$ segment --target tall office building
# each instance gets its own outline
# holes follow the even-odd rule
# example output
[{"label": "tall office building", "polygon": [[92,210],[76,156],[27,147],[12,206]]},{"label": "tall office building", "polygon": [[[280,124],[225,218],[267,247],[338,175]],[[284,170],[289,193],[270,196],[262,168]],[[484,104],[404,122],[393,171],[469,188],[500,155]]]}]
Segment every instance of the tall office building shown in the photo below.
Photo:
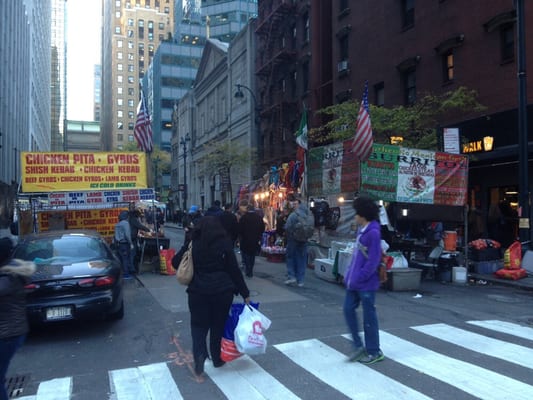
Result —
[{"label": "tall office building", "polygon": [[94,92],[93,90],[94,102],[94,121],[100,121],[101,117],[101,65],[94,65]]},{"label": "tall office building", "polygon": [[0,1],[0,165],[0,228],[5,227],[13,216],[13,203],[15,199],[21,174],[20,165],[20,151],[48,151],[50,147],[50,128],[51,114],[50,110],[51,64],[50,50],[51,38],[51,0],[33,0],[15,1]]},{"label": "tall office building", "polygon": [[103,150],[122,149],[125,144],[134,142],[134,128],[138,104],[140,97],[140,85],[143,77],[160,43],[171,38],[174,25],[174,4],[176,0],[104,0],[103,7],[102,66],[102,122],[101,141]]},{"label": "tall office building", "polygon": [[63,150],[64,128],[66,113],[66,61],[65,26],[66,0],[52,0],[51,9],[51,98],[50,107],[51,105],[51,143],[50,150],[54,151]]},{"label": "tall office building", "polygon": [[246,25],[249,20],[257,15],[257,0],[237,0],[224,2],[213,0],[203,0],[200,5],[200,0],[186,0],[181,8],[176,5],[175,16],[175,32],[173,40],[165,41],[158,48],[144,80],[149,109],[152,116],[154,141],[162,149],[171,151],[172,119],[172,113],[176,102],[180,99],[192,88],[207,37],[215,38],[223,42],[229,43]]}]

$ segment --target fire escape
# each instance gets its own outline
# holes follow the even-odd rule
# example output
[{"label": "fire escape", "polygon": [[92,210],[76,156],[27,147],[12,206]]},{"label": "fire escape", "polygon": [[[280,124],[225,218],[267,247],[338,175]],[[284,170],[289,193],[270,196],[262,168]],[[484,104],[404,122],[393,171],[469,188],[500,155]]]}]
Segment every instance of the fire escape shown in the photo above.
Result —
[{"label": "fire escape", "polygon": [[298,118],[297,111],[296,68],[298,58],[297,43],[294,32],[297,15],[297,9],[294,0],[273,0],[259,3],[259,18],[256,30],[258,37],[258,53],[256,61],[256,73],[258,80],[258,89],[261,105],[261,138],[263,145],[262,164],[266,167],[294,159],[295,154],[295,148],[293,135],[296,129],[295,122]]}]

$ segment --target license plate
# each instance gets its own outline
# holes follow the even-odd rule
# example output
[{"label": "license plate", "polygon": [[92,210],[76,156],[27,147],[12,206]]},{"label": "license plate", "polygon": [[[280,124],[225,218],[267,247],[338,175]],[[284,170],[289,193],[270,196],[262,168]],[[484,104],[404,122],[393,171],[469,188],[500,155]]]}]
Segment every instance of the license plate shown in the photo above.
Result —
[{"label": "license plate", "polygon": [[49,320],[55,320],[71,318],[72,316],[71,307],[65,306],[67,307],[55,307],[47,308],[46,311],[46,319]]}]

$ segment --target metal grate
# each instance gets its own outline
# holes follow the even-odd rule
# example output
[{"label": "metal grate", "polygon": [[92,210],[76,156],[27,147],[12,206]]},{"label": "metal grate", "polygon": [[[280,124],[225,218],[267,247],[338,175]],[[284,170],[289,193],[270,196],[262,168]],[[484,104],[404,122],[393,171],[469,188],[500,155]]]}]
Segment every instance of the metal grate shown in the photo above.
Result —
[{"label": "metal grate", "polygon": [[30,375],[20,375],[16,376],[10,377],[6,379],[6,387],[9,400],[10,399],[14,399],[20,397],[23,393],[24,388],[30,380]]}]

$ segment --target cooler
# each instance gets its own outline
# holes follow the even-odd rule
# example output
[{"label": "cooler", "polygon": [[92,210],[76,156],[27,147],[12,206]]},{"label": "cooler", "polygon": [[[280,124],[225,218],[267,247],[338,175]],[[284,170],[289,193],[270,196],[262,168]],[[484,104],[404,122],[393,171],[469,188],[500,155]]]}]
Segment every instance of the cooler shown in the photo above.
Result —
[{"label": "cooler", "polygon": [[316,276],[322,279],[332,282],[337,282],[337,277],[333,273],[334,260],[328,259],[322,258],[324,259],[314,259],[314,271]]}]

